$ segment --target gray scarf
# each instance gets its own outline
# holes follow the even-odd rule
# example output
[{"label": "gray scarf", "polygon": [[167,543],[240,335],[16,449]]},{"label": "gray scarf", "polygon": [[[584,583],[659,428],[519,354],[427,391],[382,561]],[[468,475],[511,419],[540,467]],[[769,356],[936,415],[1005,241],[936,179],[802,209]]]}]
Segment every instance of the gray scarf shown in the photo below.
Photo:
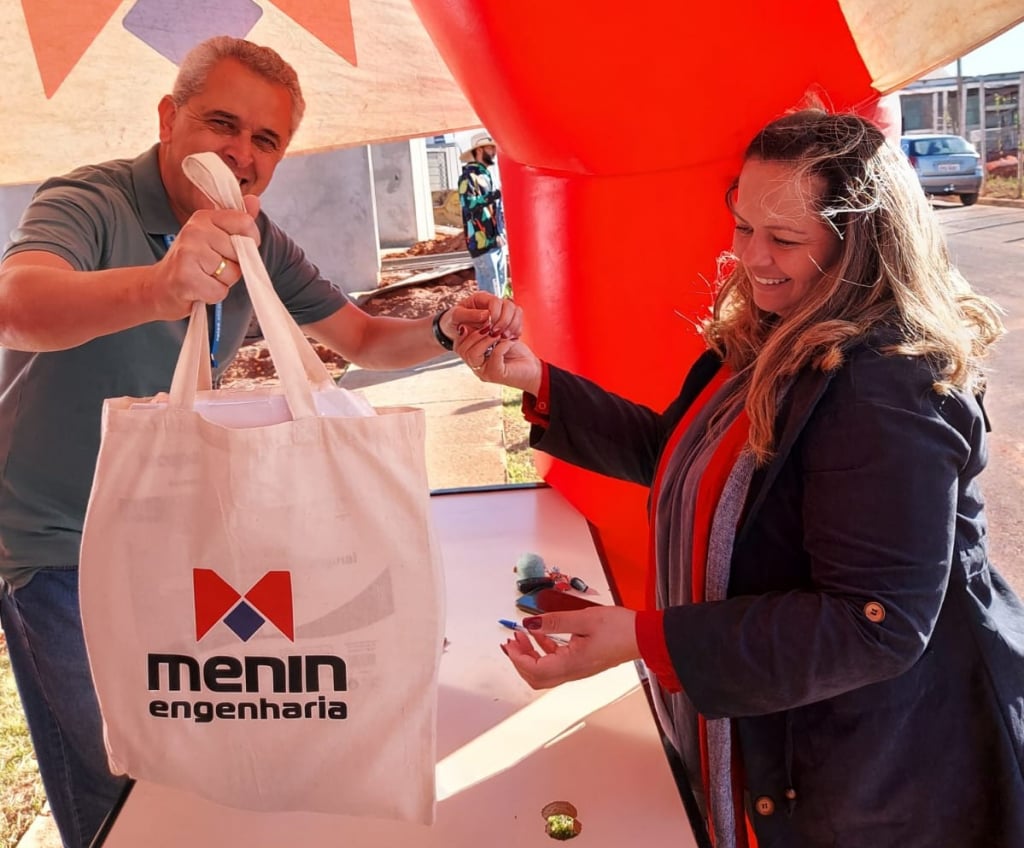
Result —
[{"label": "gray scarf", "polygon": [[[733,424],[743,404],[744,396],[736,395],[737,377],[728,379],[699,412],[680,439],[664,471],[662,487],[655,507],[654,524],[657,569],[657,608],[692,604],[691,563],[694,538],[694,515],[700,481],[727,429]],[[708,817],[708,800],[712,814],[709,826],[714,831],[716,848],[736,848],[734,801],[732,793],[732,731],[730,719],[707,720],[709,764],[709,798],[705,798],[701,773],[697,711],[684,692],[668,694],[653,686],[655,706],[663,727],[682,758],[701,811]],[[726,480],[711,524],[705,580],[705,601],[724,600],[727,596],[734,538],[755,466],[752,454],[743,449]]]}]

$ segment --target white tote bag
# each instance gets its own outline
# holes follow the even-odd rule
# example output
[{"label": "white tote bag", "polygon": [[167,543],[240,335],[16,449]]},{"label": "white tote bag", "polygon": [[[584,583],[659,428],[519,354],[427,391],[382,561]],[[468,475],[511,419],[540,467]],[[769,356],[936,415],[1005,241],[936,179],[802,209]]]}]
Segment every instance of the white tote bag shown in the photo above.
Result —
[{"label": "white tote bag", "polygon": [[[431,521],[424,452],[425,428],[422,410],[366,408],[336,385],[274,293],[252,241],[234,237],[251,297],[283,386],[254,392],[196,390],[210,381],[205,307],[195,307],[169,396],[110,399],[104,405],[101,449],[84,528],[80,580],[83,627],[104,722],[110,764],[116,772],[180,788],[226,805],[255,810],[298,810],[433,822],[437,677],[443,639],[443,576]],[[214,175],[221,160],[199,162]]]}]

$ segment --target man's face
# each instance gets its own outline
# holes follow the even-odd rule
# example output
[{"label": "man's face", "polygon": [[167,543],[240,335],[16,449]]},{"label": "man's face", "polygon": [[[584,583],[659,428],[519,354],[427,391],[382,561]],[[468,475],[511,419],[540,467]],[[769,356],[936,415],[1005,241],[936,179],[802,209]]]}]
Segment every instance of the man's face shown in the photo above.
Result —
[{"label": "man's face", "polygon": [[182,223],[199,208],[209,208],[212,204],[184,175],[180,164],[187,155],[199,152],[214,152],[227,164],[239,182],[242,194],[261,194],[266,188],[291,139],[292,99],[287,89],[254,73],[235,60],[225,58],[212,67],[202,91],[178,107],[168,95],[159,104],[160,128],[160,162],[161,176],[176,216]]},{"label": "man's face", "polygon": [[494,145],[486,145],[478,149],[479,151],[480,161],[484,164],[489,167],[494,165],[496,156],[496,149]]}]

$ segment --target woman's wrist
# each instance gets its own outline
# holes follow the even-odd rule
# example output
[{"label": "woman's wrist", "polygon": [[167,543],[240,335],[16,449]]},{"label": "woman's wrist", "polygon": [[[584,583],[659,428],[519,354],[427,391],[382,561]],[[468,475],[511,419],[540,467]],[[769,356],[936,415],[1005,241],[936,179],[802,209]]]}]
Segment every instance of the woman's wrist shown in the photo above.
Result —
[{"label": "woman's wrist", "polygon": [[532,366],[530,375],[524,379],[518,387],[524,392],[535,397],[540,395],[542,386],[544,365],[542,361],[533,354]]}]

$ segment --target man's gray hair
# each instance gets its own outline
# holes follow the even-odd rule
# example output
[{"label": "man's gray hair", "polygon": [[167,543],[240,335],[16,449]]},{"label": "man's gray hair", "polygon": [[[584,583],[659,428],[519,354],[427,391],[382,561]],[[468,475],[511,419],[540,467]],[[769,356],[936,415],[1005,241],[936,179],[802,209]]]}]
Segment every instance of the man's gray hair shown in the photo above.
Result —
[{"label": "man's gray hair", "polygon": [[229,36],[216,36],[202,42],[189,51],[182,62],[171,95],[176,105],[180,106],[203,91],[211,69],[221,60],[234,59],[253,72],[271,82],[284,86],[292,98],[292,134],[296,131],[304,114],[305,103],[295,70],[274,49]]}]

